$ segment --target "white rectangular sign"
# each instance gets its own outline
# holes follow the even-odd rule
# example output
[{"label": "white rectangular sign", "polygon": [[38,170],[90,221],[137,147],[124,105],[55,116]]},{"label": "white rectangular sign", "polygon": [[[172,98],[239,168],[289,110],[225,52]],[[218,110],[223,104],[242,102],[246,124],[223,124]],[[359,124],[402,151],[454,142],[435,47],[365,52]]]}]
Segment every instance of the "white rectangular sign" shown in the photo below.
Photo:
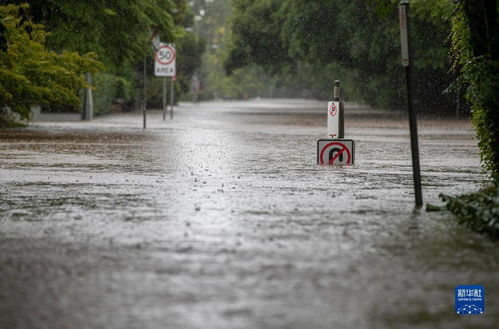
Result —
[{"label": "white rectangular sign", "polygon": [[161,43],[159,49],[155,53],[155,67],[154,65],[155,76],[172,77],[176,76],[176,52],[174,44],[170,43]]},{"label": "white rectangular sign", "polygon": [[340,102],[338,101],[330,101],[328,104],[327,115],[328,119],[327,120],[327,133],[328,137],[335,138],[339,138],[340,128]]},{"label": "white rectangular sign", "polygon": [[408,39],[408,35],[407,6],[405,5],[399,5],[399,14],[401,43],[402,65],[405,66],[409,66],[409,58]]}]

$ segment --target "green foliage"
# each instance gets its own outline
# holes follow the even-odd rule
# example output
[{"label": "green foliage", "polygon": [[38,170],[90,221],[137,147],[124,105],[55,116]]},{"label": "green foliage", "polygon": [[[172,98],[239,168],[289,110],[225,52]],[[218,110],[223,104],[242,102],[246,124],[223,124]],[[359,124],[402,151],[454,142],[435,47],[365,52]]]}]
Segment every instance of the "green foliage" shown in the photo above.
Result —
[{"label": "green foliage", "polygon": [[[243,68],[235,70],[231,76],[224,75],[222,67],[220,65],[217,71],[211,70],[206,76],[206,88],[204,91],[203,98],[207,98],[218,97],[234,99],[246,99],[252,97],[260,97],[265,96],[270,97],[270,94],[275,86],[275,82],[269,77],[265,73],[261,67],[254,65],[250,65]],[[213,60],[209,56],[207,60]]]},{"label": "green foliage", "polygon": [[159,31],[164,40],[172,40],[174,36],[174,25],[171,13],[175,5],[169,0],[114,0],[106,1],[84,0],[73,1],[61,0],[6,0],[6,2],[15,3],[27,2],[30,6],[30,14],[35,22],[44,24],[50,33],[47,42],[48,46],[59,51],[64,50],[76,51],[80,53],[95,52],[108,68],[112,66],[119,67],[123,62],[139,60],[149,51],[149,40],[152,29]]},{"label": "green foliage", "polygon": [[[226,65],[227,72],[251,63],[264,66],[269,73],[285,84],[289,79],[289,72],[294,72],[303,79],[315,82],[303,87],[309,90],[309,94],[328,95],[331,83],[336,79],[348,82],[346,91],[358,101],[366,102],[376,107],[400,109],[405,103],[404,77],[401,65],[397,8],[398,1],[388,0],[353,0],[349,1],[329,0],[308,1],[304,0],[285,1],[273,0],[235,0],[232,22],[232,42]],[[414,2],[415,9],[412,21],[413,43],[415,51],[415,74],[418,85],[416,99],[420,110],[441,110],[449,107],[453,100],[442,93],[455,77],[449,73],[448,46],[447,42],[449,23],[443,15],[442,0],[433,3],[422,0]],[[329,77],[321,74],[327,66],[336,68]],[[317,73],[315,77],[303,75]]]},{"label": "green foliage", "polygon": [[467,91],[466,95],[471,104],[472,110],[472,120],[478,139],[478,144],[480,151],[481,160],[484,168],[490,173],[496,185],[499,185],[499,143],[498,139],[499,119],[499,61],[486,60],[482,57],[477,57],[469,61],[462,69],[462,78],[469,83],[469,87]]},{"label": "green foliage", "polygon": [[93,82],[95,88],[94,93],[94,114],[99,115],[108,114],[111,110],[111,105],[119,98],[122,102],[126,102],[130,101],[131,87],[130,83],[125,79],[116,75],[107,73],[102,73],[94,75]]},{"label": "green foliage", "polygon": [[234,69],[250,63],[256,63],[270,68],[277,67],[289,61],[288,50],[283,39],[278,34],[279,28],[284,22],[279,12],[282,5],[281,1],[269,0],[260,0],[256,1],[248,0],[237,0],[233,2],[234,10],[232,25],[233,38],[234,46],[227,61],[226,68],[229,73]]},{"label": "green foliage", "polygon": [[452,20],[452,52],[454,56],[454,67],[461,71],[460,82],[468,86],[466,97],[470,101],[473,112],[472,121],[478,138],[481,158],[484,168],[489,171],[495,184],[499,186],[499,55],[499,39],[498,9],[496,0],[490,0],[479,2],[472,0],[463,0],[455,4],[455,14]]},{"label": "green foliage", "polygon": [[6,29],[7,51],[0,51],[0,108],[2,112],[4,122],[6,121],[7,109],[25,119],[29,117],[31,105],[63,105],[78,106],[80,102],[78,91],[87,85],[81,74],[85,72],[96,72],[103,67],[97,60],[95,54],[89,53],[82,56],[73,52],[67,52],[57,53],[46,49],[44,45],[47,35],[42,25],[34,24],[20,15],[20,9],[27,9],[28,5],[2,5],[0,9],[0,15],[2,19],[2,24]]},{"label": "green foliage", "polygon": [[186,32],[177,42],[177,51],[178,55],[177,66],[177,71],[180,73],[177,78],[177,82],[180,87],[181,94],[185,94],[190,91],[191,83],[191,79],[195,72],[200,68],[202,61],[202,56],[205,50],[206,45],[204,40],[196,38],[194,34],[190,32]]},{"label": "green foliage", "polygon": [[453,197],[445,195],[440,195],[441,198],[446,204],[447,209],[457,216],[460,223],[477,232],[488,234],[494,239],[499,238],[499,190],[495,187],[491,187],[478,192],[470,194]]}]

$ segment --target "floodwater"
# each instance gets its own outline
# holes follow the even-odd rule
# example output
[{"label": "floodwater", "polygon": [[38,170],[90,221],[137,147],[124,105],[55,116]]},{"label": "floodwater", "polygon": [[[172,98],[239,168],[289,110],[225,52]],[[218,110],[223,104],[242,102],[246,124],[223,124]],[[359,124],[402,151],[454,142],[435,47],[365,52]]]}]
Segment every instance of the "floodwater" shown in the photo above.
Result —
[{"label": "floodwater", "polygon": [[[496,328],[499,321],[499,250],[497,244],[456,224],[450,213],[415,211],[407,120],[402,116],[347,106],[346,135],[356,141],[356,165],[349,167],[332,167],[316,165],[316,139],[325,136],[325,103],[296,100],[256,100],[245,102],[218,102],[182,105],[176,109],[174,120],[162,121],[160,111],[149,112],[147,131],[143,131],[141,114],[114,115],[89,122],[63,123],[36,123],[25,129],[0,130],[0,329],[133,329],[347,328]],[[419,120],[421,161],[425,202],[440,205],[438,193],[456,194],[478,190],[484,179],[471,126],[465,121],[428,119]],[[456,316],[454,308],[454,287],[463,284],[482,284],[486,290],[486,314],[478,316]]]}]

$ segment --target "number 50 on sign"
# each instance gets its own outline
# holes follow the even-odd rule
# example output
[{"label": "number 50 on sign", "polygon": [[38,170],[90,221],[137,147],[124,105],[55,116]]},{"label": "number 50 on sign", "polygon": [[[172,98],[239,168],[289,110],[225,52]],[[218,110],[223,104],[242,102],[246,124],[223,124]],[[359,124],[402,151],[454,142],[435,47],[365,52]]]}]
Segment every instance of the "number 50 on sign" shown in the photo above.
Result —
[{"label": "number 50 on sign", "polygon": [[162,42],[158,50],[155,54],[155,76],[172,77],[176,75],[176,51],[174,45],[170,43],[166,44]]}]

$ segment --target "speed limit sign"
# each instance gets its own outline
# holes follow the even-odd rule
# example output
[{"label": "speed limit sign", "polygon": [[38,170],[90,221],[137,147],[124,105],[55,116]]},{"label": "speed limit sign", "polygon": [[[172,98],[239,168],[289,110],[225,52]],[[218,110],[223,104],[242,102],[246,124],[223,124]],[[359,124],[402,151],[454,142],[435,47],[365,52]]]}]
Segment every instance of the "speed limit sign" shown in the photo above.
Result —
[{"label": "speed limit sign", "polygon": [[168,43],[169,44],[161,43],[160,47],[155,53],[155,76],[172,77],[176,75],[176,52],[174,44]]}]

